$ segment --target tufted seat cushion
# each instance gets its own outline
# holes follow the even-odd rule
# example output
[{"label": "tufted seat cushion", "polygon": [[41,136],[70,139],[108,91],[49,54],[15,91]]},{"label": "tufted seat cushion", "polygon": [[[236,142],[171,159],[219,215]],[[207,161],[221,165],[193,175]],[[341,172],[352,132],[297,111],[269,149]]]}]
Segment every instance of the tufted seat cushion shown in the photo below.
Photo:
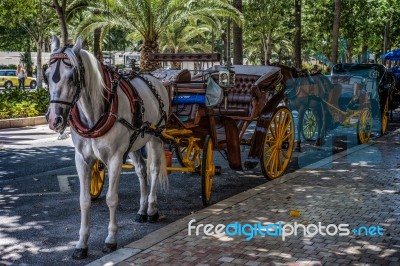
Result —
[{"label": "tufted seat cushion", "polygon": [[[223,115],[238,116],[242,116],[246,117],[251,115],[252,107],[252,102],[255,96],[254,91],[254,84],[259,78],[259,76],[247,75],[236,75],[235,85],[233,88],[229,88],[227,94],[228,98],[227,103],[227,107],[225,110],[223,102],[218,108],[214,108],[214,111],[219,114]],[[213,75],[214,80],[218,81],[218,76]]]}]

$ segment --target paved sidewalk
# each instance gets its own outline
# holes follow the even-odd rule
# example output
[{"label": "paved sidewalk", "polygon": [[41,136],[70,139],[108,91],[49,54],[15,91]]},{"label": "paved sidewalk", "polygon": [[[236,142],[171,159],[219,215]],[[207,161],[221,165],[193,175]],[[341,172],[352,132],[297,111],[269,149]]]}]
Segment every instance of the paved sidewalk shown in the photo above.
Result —
[{"label": "paved sidewalk", "polygon": [[[396,131],[385,137],[380,138],[366,145],[360,145],[311,165],[306,169],[300,170],[237,195],[175,222],[88,265],[147,265],[288,265],[400,265],[400,137]],[[188,223],[193,219],[197,220],[192,226],[211,224],[215,226],[219,224],[227,225],[236,222],[240,224],[256,224],[260,222],[265,225],[280,222],[292,225],[296,222],[305,226],[314,232],[312,224],[326,226],[334,224],[328,228],[331,235],[304,236],[301,227],[297,236],[289,236],[283,241],[281,236],[257,236],[247,241],[244,235],[238,236],[218,235],[206,236],[202,226],[198,237],[193,228],[188,236]],[[340,236],[334,234],[338,224],[348,224],[349,234]],[[326,227],[321,232],[326,233]],[[367,234],[365,228],[369,229]]]}]

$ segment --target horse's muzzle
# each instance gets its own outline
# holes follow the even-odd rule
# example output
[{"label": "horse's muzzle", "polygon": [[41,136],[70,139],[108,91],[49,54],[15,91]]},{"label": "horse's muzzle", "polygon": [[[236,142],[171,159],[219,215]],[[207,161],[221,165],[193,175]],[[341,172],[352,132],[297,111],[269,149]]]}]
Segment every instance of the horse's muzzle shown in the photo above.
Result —
[{"label": "horse's muzzle", "polygon": [[46,118],[49,124],[50,129],[59,133],[63,133],[65,129],[67,126],[69,109],[62,106],[63,107],[57,106],[50,106],[49,109],[48,113],[46,114]]},{"label": "horse's muzzle", "polygon": [[63,118],[64,117],[59,115],[55,117],[53,121],[49,121],[49,128],[59,133],[63,133],[67,125],[67,121]]}]

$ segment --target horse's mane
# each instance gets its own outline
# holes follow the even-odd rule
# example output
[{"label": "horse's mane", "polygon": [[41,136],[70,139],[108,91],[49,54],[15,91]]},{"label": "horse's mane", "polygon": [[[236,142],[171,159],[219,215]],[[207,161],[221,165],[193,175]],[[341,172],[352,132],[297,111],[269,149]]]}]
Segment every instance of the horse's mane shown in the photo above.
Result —
[{"label": "horse's mane", "polygon": [[[99,101],[98,104],[101,104],[103,100],[103,94],[105,86],[101,70],[101,66],[99,62],[94,55],[85,50],[81,49],[79,54],[80,54],[81,61],[83,65],[84,71],[85,88],[87,89],[90,94],[93,101]],[[79,61],[73,50],[69,48],[65,50],[65,52],[69,58],[71,63],[75,69],[79,69]]]}]

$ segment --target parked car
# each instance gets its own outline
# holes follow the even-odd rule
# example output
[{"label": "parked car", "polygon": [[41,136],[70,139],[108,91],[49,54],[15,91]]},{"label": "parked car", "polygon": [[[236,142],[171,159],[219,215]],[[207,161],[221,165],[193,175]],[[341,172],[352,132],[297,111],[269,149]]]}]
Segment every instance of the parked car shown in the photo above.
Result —
[{"label": "parked car", "polygon": [[[9,89],[13,87],[18,87],[19,84],[17,75],[16,74],[16,69],[0,69],[0,87],[4,87],[7,89]],[[37,83],[36,78],[29,77],[25,77],[25,86],[26,88],[35,89],[37,85]]]}]

